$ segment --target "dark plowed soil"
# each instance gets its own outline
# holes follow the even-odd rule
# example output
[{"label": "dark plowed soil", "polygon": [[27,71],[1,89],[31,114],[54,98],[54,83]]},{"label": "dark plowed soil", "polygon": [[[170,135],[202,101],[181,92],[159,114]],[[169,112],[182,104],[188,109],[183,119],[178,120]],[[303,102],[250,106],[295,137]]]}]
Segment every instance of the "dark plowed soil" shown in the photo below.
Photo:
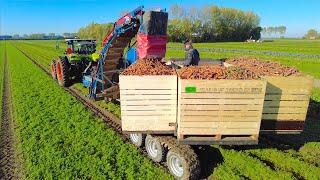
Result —
[{"label": "dark plowed soil", "polygon": [[5,58],[4,66],[5,64],[3,87],[3,93],[2,110],[2,114],[0,126],[0,179],[20,179],[17,172],[17,168],[19,163],[16,163],[15,149],[14,146],[13,125],[10,104],[10,98],[9,79],[7,69],[7,61]]}]

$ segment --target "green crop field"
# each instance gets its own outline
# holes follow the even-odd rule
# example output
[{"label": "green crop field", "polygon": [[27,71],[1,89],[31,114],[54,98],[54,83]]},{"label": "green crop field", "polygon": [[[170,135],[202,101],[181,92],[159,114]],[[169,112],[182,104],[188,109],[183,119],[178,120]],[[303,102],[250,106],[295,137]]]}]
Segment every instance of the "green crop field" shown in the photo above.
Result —
[{"label": "green crop field", "polygon": [[[4,51],[7,51],[10,77],[11,95],[14,107],[14,116],[18,124],[17,136],[21,144],[24,160],[24,166],[27,179],[57,179],[66,178],[89,179],[168,179],[172,178],[166,171],[154,164],[140,153],[133,145],[124,141],[111,129],[104,124],[101,119],[95,118],[91,112],[85,109],[83,105],[61,88],[39,68],[30,61],[29,57],[48,69],[52,59],[63,53],[65,46],[61,41],[59,50],[55,49],[56,41],[7,41],[5,49],[4,42],[0,41],[1,60],[0,65],[0,82],[2,86]],[[287,135],[281,136],[281,144],[263,142],[256,146],[214,146],[215,152],[204,158],[209,163],[214,164],[212,168],[206,168],[208,179],[320,179],[320,118],[308,118],[306,126],[306,132],[300,135]],[[272,60],[296,67],[301,71],[320,79],[320,50],[317,51],[320,41],[290,40],[274,40],[273,42],[253,43],[208,43],[194,44],[201,54],[201,58],[225,58],[237,56],[249,56],[258,57],[264,60]],[[167,59],[184,57],[182,44],[176,43],[168,43]],[[120,113],[120,106],[112,103],[98,102],[96,103],[119,117]],[[312,99],[316,103],[320,104],[320,89],[314,89]],[[83,88],[81,84],[75,84],[74,87],[86,94],[88,90]],[[20,52],[26,53],[27,57]]]},{"label": "green crop field", "polygon": [[[154,166],[150,160],[140,154],[138,150],[131,144],[126,142],[112,130],[108,128],[102,120],[94,117],[92,113],[84,108],[76,99],[61,88],[49,77],[40,69],[36,66],[14,46],[15,42],[7,42],[6,50],[8,59],[10,78],[11,95],[14,108],[14,115],[17,126],[17,137],[21,143],[24,160],[25,175],[27,179],[67,179],[71,178],[78,179],[153,179],[157,178],[164,179],[171,179],[171,176],[161,168]],[[1,48],[2,53],[5,48]],[[3,62],[3,56],[0,61]]]}]

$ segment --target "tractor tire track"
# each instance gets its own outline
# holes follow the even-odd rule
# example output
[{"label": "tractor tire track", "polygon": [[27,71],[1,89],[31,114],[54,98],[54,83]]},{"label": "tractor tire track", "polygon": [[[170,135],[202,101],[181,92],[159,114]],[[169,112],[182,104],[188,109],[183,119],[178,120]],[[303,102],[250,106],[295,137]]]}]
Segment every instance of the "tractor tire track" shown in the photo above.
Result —
[{"label": "tractor tire track", "polygon": [[5,50],[4,67],[3,92],[2,107],[2,111],[0,127],[0,179],[20,179],[18,173],[17,175],[17,170],[19,166],[16,160],[15,146],[14,129],[12,114],[11,101],[10,89],[9,84],[9,74],[7,68],[7,55]]}]

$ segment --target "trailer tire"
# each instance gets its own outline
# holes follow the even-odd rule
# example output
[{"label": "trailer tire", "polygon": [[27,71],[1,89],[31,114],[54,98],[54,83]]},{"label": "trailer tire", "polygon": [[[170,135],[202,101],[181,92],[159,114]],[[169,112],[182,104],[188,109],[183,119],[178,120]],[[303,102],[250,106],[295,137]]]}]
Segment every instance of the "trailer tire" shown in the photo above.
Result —
[{"label": "trailer tire", "polygon": [[200,164],[198,158],[198,157],[191,147],[187,145],[183,145],[179,146],[171,149],[169,151],[166,158],[168,168],[171,174],[175,176],[175,178],[180,179],[198,179],[198,178],[200,174]]},{"label": "trailer tire", "polygon": [[56,61],[54,60],[52,60],[51,65],[51,75],[54,80],[58,79],[57,78],[56,67]]},{"label": "trailer tire", "polygon": [[146,136],[145,134],[137,133],[133,133],[129,134],[129,137],[132,143],[137,147],[143,147],[145,142]]},{"label": "trailer tire", "polygon": [[56,64],[56,71],[58,82],[60,86],[66,87],[70,85],[70,78],[71,80],[69,73],[70,75],[70,67],[69,63],[67,59],[63,57],[61,57],[57,59]]},{"label": "trailer tire", "polygon": [[154,137],[150,135],[147,135],[145,142],[145,147],[149,157],[155,162],[160,162],[164,161],[166,153],[167,153],[167,149],[163,146],[161,142],[156,136]]}]

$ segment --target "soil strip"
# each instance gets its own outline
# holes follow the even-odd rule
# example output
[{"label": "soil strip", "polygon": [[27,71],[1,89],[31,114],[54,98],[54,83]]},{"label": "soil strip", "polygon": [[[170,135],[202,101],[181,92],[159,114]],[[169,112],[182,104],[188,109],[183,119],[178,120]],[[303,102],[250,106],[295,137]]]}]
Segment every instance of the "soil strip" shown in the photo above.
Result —
[{"label": "soil strip", "polygon": [[12,115],[11,102],[11,98],[9,84],[9,76],[7,68],[7,55],[5,50],[4,67],[4,76],[3,87],[2,92],[3,90],[2,109],[2,114],[0,126],[0,177],[4,179],[19,179],[19,174],[18,176],[17,171],[18,167],[20,167],[19,162],[18,164],[16,160],[15,147],[15,142],[13,128],[14,128]]}]

